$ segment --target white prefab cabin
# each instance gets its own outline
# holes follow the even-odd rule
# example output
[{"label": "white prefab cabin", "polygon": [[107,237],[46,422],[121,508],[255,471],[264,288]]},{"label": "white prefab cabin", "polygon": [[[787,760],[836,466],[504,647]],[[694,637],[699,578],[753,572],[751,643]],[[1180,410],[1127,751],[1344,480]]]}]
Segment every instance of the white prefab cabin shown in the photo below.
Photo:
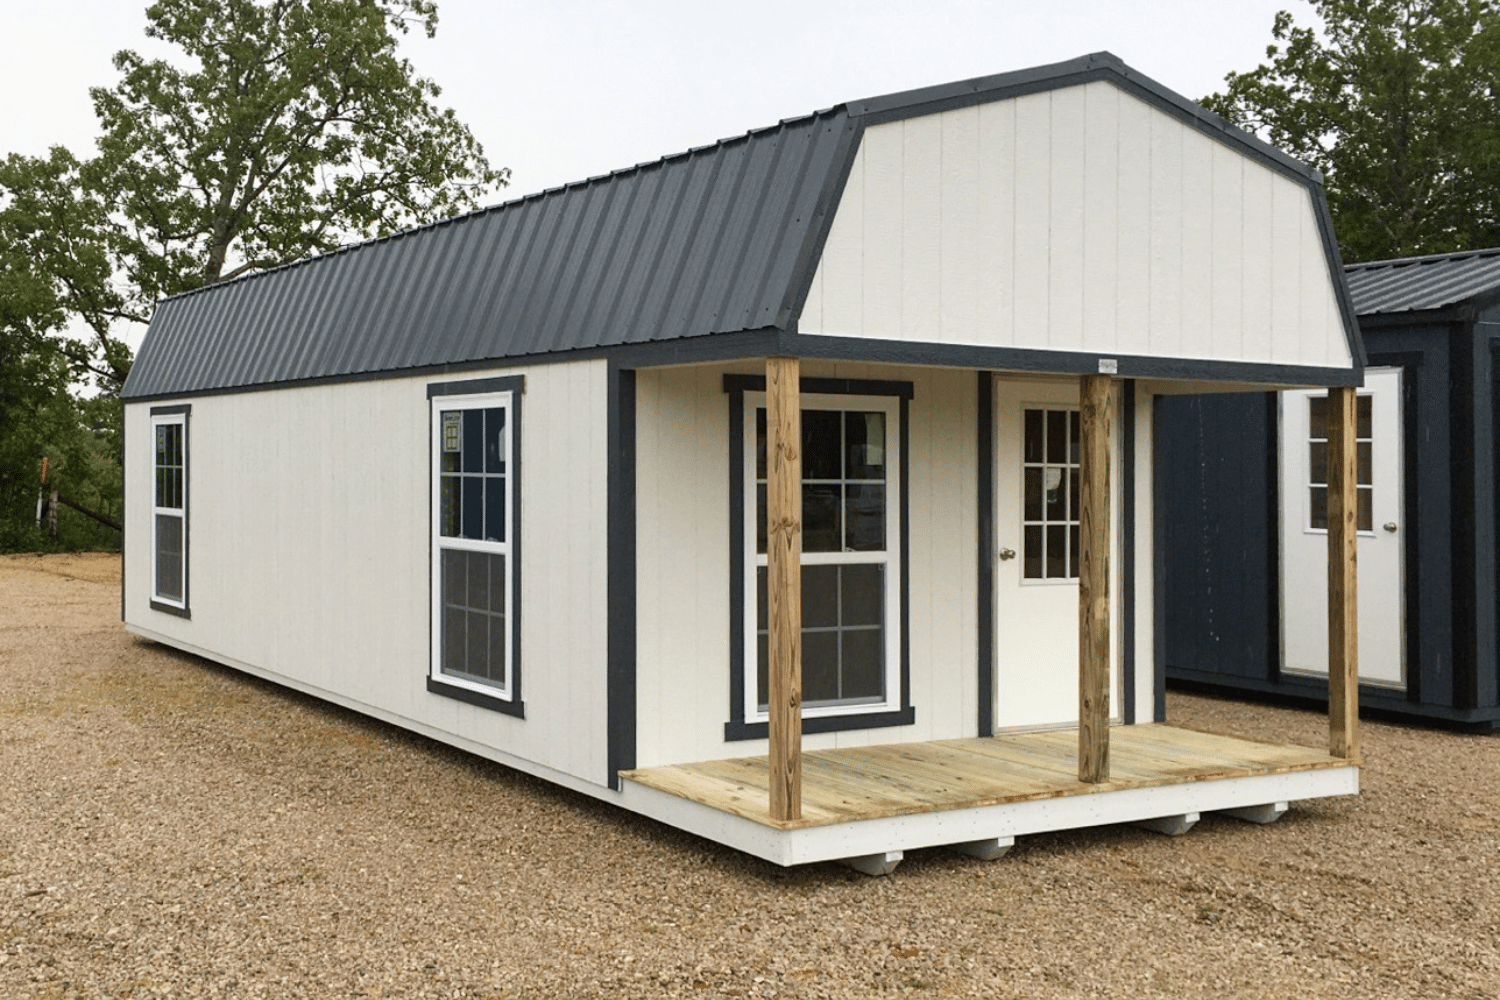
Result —
[{"label": "white prefab cabin", "polygon": [[727,141],[162,302],[126,386],[125,622],[135,633],[324,698],[784,865],[839,858],[869,872],[891,871],[905,849],[943,845],[994,858],[1025,833],[1124,821],[1182,833],[1206,810],[1267,822],[1296,800],[1358,791],[1351,530],[1330,530],[1330,750],[1275,746],[1171,728],[1164,718],[1152,470],[1153,400],[1170,393],[1297,387],[1330,391],[1330,524],[1352,503],[1352,418],[1339,425],[1364,366],[1318,175],[1101,53],[1061,64],[843,105]]}]

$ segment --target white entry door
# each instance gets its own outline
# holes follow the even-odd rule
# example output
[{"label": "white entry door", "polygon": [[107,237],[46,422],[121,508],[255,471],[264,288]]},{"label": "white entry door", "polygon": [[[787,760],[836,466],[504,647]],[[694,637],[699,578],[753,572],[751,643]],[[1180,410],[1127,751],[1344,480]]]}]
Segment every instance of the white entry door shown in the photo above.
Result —
[{"label": "white entry door", "polygon": [[[996,653],[995,726],[998,731],[1076,725],[1078,716],[1078,522],[1079,396],[1077,380],[1019,381],[997,378],[995,397]],[[1120,712],[1118,649],[1118,597],[1111,601],[1111,717],[1118,719]],[[1119,458],[1112,447],[1112,539],[1118,539]],[[1119,559],[1111,553],[1111,592],[1118,596]]]},{"label": "white entry door", "polygon": [[[1357,570],[1359,672],[1362,683],[1404,686],[1404,614],[1401,377],[1400,369],[1369,369],[1357,397],[1358,503]],[[1295,673],[1327,676],[1326,391],[1289,391],[1281,394],[1281,586],[1283,617],[1283,669]]]}]

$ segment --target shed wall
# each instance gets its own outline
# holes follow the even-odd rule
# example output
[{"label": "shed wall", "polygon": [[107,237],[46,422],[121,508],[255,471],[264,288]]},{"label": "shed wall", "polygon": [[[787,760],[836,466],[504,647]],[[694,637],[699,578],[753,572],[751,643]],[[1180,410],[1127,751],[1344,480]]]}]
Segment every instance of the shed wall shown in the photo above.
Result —
[{"label": "shed wall", "polygon": [[475,378],[522,373],[521,512],[521,676],[526,718],[518,719],[429,692],[429,410],[426,385],[459,377],[394,379],[191,399],[188,447],[190,620],[150,609],[152,449],[148,403],[127,405],[126,623],[137,631],[235,666],[247,667],[383,717],[396,717],[601,785],[606,778],[606,537],[605,362],[599,361],[480,373]]},{"label": "shed wall", "polygon": [[1104,81],[871,126],[865,132],[799,323],[802,332],[963,345],[1345,368],[1352,362],[1314,203],[1307,186]]},{"label": "shed wall", "polygon": [[[642,370],[637,374],[637,397],[638,766],[645,766],[766,753],[766,740],[725,741],[725,726],[730,710],[730,595],[729,398],[723,387],[724,373],[764,374],[763,365]],[[909,531],[910,615],[908,632],[915,725],[806,735],[805,749],[974,736],[977,732],[977,391],[974,372],[808,362],[803,366],[804,377],[911,380],[915,386],[909,412]]]}]

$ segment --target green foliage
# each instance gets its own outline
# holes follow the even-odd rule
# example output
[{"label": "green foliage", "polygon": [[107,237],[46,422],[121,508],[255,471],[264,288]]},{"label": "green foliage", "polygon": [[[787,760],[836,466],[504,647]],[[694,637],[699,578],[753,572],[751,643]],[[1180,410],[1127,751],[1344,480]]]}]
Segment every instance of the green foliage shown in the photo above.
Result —
[{"label": "green foliage", "polygon": [[1500,14],[1493,0],[1313,0],[1323,30],[1295,25],[1289,12],[1276,15],[1266,63],[1247,73],[1228,73],[1225,90],[1203,99],[1204,106],[1324,171],[1337,235],[1346,260],[1368,260],[1500,245],[1500,42]]},{"label": "green foliage", "polygon": [[452,112],[433,105],[440,89],[396,54],[397,40],[414,25],[432,36],[438,20],[432,0],[161,0],[148,8],[148,36],[170,42],[190,58],[191,69],[123,50],[114,59],[123,77],[115,87],[90,90],[102,130],[99,159],[87,171],[95,190],[121,192],[116,208],[125,226],[122,262],[139,299],[146,302],[252,270],[269,268],[336,247],[352,238],[383,234],[472,208],[487,187],[505,183],[508,171],[491,169],[478,143]]},{"label": "green foliage", "polygon": [[[0,550],[41,546],[34,524],[39,459],[46,454],[64,496],[118,520],[122,505],[120,392],[132,358],[117,332],[120,323],[144,322],[159,298],[474,208],[490,188],[507,183],[508,171],[491,167],[469,129],[434,103],[441,91],[397,54],[397,41],[414,27],[431,37],[438,23],[434,0],[159,0],[147,9],[147,35],[177,47],[179,58],[149,60],[128,49],[115,55],[119,83],[90,91],[101,128],[97,157],[83,162],[59,146],[43,159],[14,155],[0,159]],[[63,546],[118,545],[118,534],[66,509],[59,520]],[[79,380],[93,378],[98,396],[76,395]]]}]

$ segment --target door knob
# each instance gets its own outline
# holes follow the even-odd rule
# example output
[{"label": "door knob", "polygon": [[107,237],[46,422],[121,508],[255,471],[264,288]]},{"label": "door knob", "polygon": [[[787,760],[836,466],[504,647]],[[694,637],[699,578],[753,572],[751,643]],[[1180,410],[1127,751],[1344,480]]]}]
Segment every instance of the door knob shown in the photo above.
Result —
[{"label": "door knob", "polygon": [[998,554],[998,558],[1002,561],[1013,559],[1016,555],[1015,549],[1007,548],[1002,548]]},{"label": "door knob", "polygon": [[1387,522],[1382,526],[1386,532],[1395,533],[1398,529],[1396,522]]}]

